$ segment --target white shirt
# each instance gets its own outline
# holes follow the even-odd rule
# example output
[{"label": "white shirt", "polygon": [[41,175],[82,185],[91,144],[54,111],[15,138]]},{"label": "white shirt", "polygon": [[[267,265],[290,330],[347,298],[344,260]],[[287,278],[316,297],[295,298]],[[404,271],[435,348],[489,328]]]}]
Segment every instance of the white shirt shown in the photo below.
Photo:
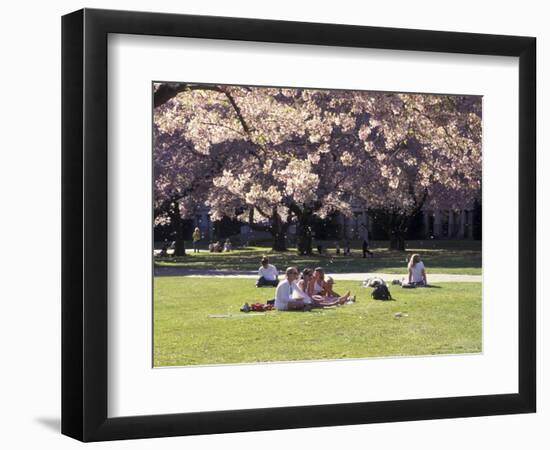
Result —
[{"label": "white shirt", "polygon": [[318,283],[315,280],[313,288],[313,293],[314,295],[318,294],[323,290],[322,285]]},{"label": "white shirt", "polygon": [[312,303],[312,299],[311,298],[305,291],[300,288],[299,283],[300,282],[296,282],[293,286],[293,299],[299,299],[304,301],[304,303],[308,304]]},{"label": "white shirt", "polygon": [[265,269],[262,265],[258,270],[259,277],[264,277],[267,281],[272,281],[276,280],[278,276],[278,272],[275,266],[270,264],[269,263]]},{"label": "white shirt", "polygon": [[411,282],[415,283],[424,281],[423,274],[425,267],[422,261],[420,261],[414,265],[410,270],[411,270]]},{"label": "white shirt", "polygon": [[276,289],[275,298],[275,303],[274,305],[276,309],[281,310],[288,310],[288,301],[293,301],[293,292],[295,289],[294,283],[290,283],[287,279],[279,283]]}]

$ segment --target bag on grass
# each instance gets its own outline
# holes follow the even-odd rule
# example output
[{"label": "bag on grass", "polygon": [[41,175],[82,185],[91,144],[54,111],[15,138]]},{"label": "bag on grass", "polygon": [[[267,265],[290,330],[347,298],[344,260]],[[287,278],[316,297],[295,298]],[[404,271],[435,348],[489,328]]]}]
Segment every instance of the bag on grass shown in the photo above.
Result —
[{"label": "bag on grass", "polygon": [[385,281],[382,278],[378,277],[373,277],[371,278],[367,278],[363,283],[363,287],[370,287],[374,288],[379,285],[386,285]]},{"label": "bag on grass", "polygon": [[393,300],[390,292],[387,286],[385,285],[377,285],[373,290],[371,294],[371,297],[376,300]]}]

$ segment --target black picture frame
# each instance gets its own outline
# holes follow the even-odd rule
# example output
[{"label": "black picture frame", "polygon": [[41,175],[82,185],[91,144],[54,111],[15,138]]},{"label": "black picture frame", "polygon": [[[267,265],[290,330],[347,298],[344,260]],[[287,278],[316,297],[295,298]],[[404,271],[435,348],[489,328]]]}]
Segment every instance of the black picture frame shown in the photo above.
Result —
[{"label": "black picture frame", "polygon": [[[525,37],[264,20],[85,9],[62,17],[62,433],[83,441],[91,441],[218,433],[479,416],[536,412],[536,102],[536,38]],[[353,47],[519,57],[519,284],[522,292],[517,292],[519,312],[519,392],[494,395],[287,407],[109,418],[107,414],[108,387],[107,328],[107,232],[107,38],[110,33]]]}]

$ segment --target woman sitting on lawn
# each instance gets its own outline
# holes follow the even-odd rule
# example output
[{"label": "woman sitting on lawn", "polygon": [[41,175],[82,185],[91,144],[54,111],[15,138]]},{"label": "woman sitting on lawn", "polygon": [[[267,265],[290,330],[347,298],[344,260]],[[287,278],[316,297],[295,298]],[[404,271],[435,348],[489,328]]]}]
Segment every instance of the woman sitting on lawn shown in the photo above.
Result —
[{"label": "woman sitting on lawn", "polygon": [[347,303],[351,294],[349,290],[345,295],[341,296],[333,291],[332,287],[335,281],[331,277],[327,277],[327,281],[325,281],[325,277],[324,270],[319,267],[314,270],[312,279],[310,280],[311,286],[306,292],[311,292],[311,297],[313,301],[313,305],[318,307],[331,306]]},{"label": "woman sitting on lawn", "polygon": [[312,296],[319,295],[323,292],[325,288],[325,284],[324,277],[325,276],[324,271],[321,267],[317,267],[314,271],[310,283],[311,283],[310,292]]},{"label": "woman sitting on lawn", "polygon": [[408,266],[408,284],[414,286],[424,286],[428,285],[427,280],[426,272],[424,264],[421,260],[419,254],[413,254],[410,259]]},{"label": "woman sitting on lawn", "polygon": [[333,287],[335,283],[334,279],[328,275],[325,282],[325,290],[324,292],[325,298],[331,299],[335,299],[342,303],[346,303],[349,300],[355,301],[355,296],[350,300],[351,291],[347,291],[345,295],[342,296],[334,291]]},{"label": "woman sitting on lawn", "polygon": [[302,272],[300,280],[296,282],[296,287],[294,291],[294,296],[298,297],[303,299],[306,304],[313,304],[312,295],[312,285],[311,281],[313,277],[313,273],[312,269],[305,268]]}]

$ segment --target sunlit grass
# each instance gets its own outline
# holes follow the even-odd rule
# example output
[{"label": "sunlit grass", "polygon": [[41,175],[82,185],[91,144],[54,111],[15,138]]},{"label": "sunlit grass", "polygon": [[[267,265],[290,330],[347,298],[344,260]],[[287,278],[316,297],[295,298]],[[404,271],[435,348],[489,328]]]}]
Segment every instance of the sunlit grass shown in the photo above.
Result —
[{"label": "sunlit grass", "polygon": [[[240,313],[239,309],[244,302],[263,302],[274,296],[275,288],[256,289],[251,279],[212,279],[181,277],[158,277],[154,281],[154,365],[159,366],[249,363],[260,362],[376,357],[381,356],[426,355],[472,353],[481,352],[481,283],[441,283],[438,287],[412,289],[390,288],[395,301],[375,301],[370,298],[370,289],[360,287],[357,281],[337,281],[337,290],[341,292],[350,289],[357,295],[358,303],[337,308],[307,312],[269,312],[259,316]],[[230,315],[225,318],[209,318],[208,315]],[[398,312],[408,315],[400,318],[394,316]]]}]

